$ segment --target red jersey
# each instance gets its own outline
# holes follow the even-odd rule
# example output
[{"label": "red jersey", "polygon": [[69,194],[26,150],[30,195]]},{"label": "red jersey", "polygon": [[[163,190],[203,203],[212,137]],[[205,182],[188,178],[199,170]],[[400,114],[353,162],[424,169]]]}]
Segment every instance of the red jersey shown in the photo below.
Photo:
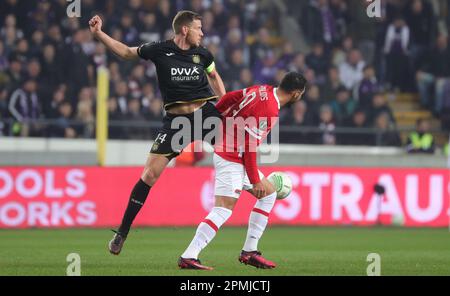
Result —
[{"label": "red jersey", "polygon": [[256,147],[265,139],[272,128],[275,125],[279,115],[280,103],[276,93],[277,88],[267,85],[256,85],[245,89],[231,92],[224,95],[216,105],[217,110],[224,115],[223,122],[223,134],[222,141],[219,140],[215,148],[215,153],[227,160],[243,164],[245,168],[250,181],[253,184],[260,182],[257,166],[256,157]]}]

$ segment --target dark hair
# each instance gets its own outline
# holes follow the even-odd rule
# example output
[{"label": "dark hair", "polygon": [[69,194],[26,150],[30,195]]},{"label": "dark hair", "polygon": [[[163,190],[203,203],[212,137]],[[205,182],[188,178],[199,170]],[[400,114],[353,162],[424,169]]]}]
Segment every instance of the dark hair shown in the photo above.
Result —
[{"label": "dark hair", "polygon": [[303,91],[306,87],[307,81],[304,76],[296,72],[288,72],[283,78],[280,84],[279,88],[286,92],[290,93],[290,92],[298,90]]},{"label": "dark hair", "polygon": [[176,35],[177,34],[181,33],[182,26],[186,26],[190,24],[195,20],[201,20],[202,16],[199,14],[192,11],[190,11],[184,10],[177,13],[173,20],[172,26],[174,31]]},{"label": "dark hair", "polygon": [[342,92],[347,92],[347,93],[351,92],[344,86],[342,85],[338,87],[336,91],[336,94],[338,94]]}]

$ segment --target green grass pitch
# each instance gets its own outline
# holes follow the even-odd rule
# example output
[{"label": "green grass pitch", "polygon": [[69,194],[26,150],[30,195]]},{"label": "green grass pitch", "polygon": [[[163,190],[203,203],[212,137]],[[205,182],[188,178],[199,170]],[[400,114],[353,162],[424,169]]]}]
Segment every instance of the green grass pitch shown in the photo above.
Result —
[{"label": "green grass pitch", "polygon": [[81,258],[81,275],[237,275],[278,275],[366,275],[368,253],[378,253],[381,257],[381,275],[450,275],[450,232],[446,229],[360,228],[284,227],[269,227],[260,243],[260,248],[265,256],[279,264],[275,270],[260,270],[240,264],[237,259],[246,234],[246,228],[224,227],[209,246],[201,254],[202,263],[215,267],[213,272],[179,270],[176,263],[179,256],[190,241],[195,231],[195,228],[135,228],[131,233],[120,256],[111,256],[107,250],[107,244],[113,233],[107,229],[34,230],[0,230],[0,275],[65,275],[68,264],[66,258],[69,253],[78,253]]}]

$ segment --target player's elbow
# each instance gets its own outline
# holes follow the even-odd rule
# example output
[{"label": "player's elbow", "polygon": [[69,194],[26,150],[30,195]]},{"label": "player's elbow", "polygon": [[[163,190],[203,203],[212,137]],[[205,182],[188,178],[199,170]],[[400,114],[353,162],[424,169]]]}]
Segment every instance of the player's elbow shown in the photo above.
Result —
[{"label": "player's elbow", "polygon": [[126,60],[132,60],[136,58],[137,56],[137,52],[131,48],[129,47],[127,47],[123,53],[121,55],[122,58]]}]

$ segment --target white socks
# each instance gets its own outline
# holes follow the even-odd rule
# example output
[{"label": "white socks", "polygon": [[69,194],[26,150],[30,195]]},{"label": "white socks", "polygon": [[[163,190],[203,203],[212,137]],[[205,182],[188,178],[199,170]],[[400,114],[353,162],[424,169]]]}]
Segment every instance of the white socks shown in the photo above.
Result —
[{"label": "white socks", "polygon": [[271,212],[276,200],[276,192],[275,192],[257,201],[250,215],[247,236],[243,249],[245,251],[249,252],[258,250],[258,242],[262,235],[267,225],[270,212]]},{"label": "white socks", "polygon": [[181,256],[182,258],[189,259],[198,259],[198,256],[202,249],[204,249],[212,240],[215,236],[219,228],[228,220],[232,213],[232,211],[228,209],[220,207],[214,207],[212,210],[202,223],[201,222],[197,229],[195,236],[186,250]]},{"label": "white socks", "polygon": [[[232,211],[228,209],[220,207],[214,207],[204,221],[199,224],[195,235],[189,246],[181,256],[182,258],[189,259],[198,259],[198,256],[203,249],[211,242],[222,225],[230,218]],[[275,192],[257,201],[250,215],[247,235],[243,250],[249,252],[258,250],[258,243],[267,225],[270,212],[271,212],[276,200],[276,192]]]}]

